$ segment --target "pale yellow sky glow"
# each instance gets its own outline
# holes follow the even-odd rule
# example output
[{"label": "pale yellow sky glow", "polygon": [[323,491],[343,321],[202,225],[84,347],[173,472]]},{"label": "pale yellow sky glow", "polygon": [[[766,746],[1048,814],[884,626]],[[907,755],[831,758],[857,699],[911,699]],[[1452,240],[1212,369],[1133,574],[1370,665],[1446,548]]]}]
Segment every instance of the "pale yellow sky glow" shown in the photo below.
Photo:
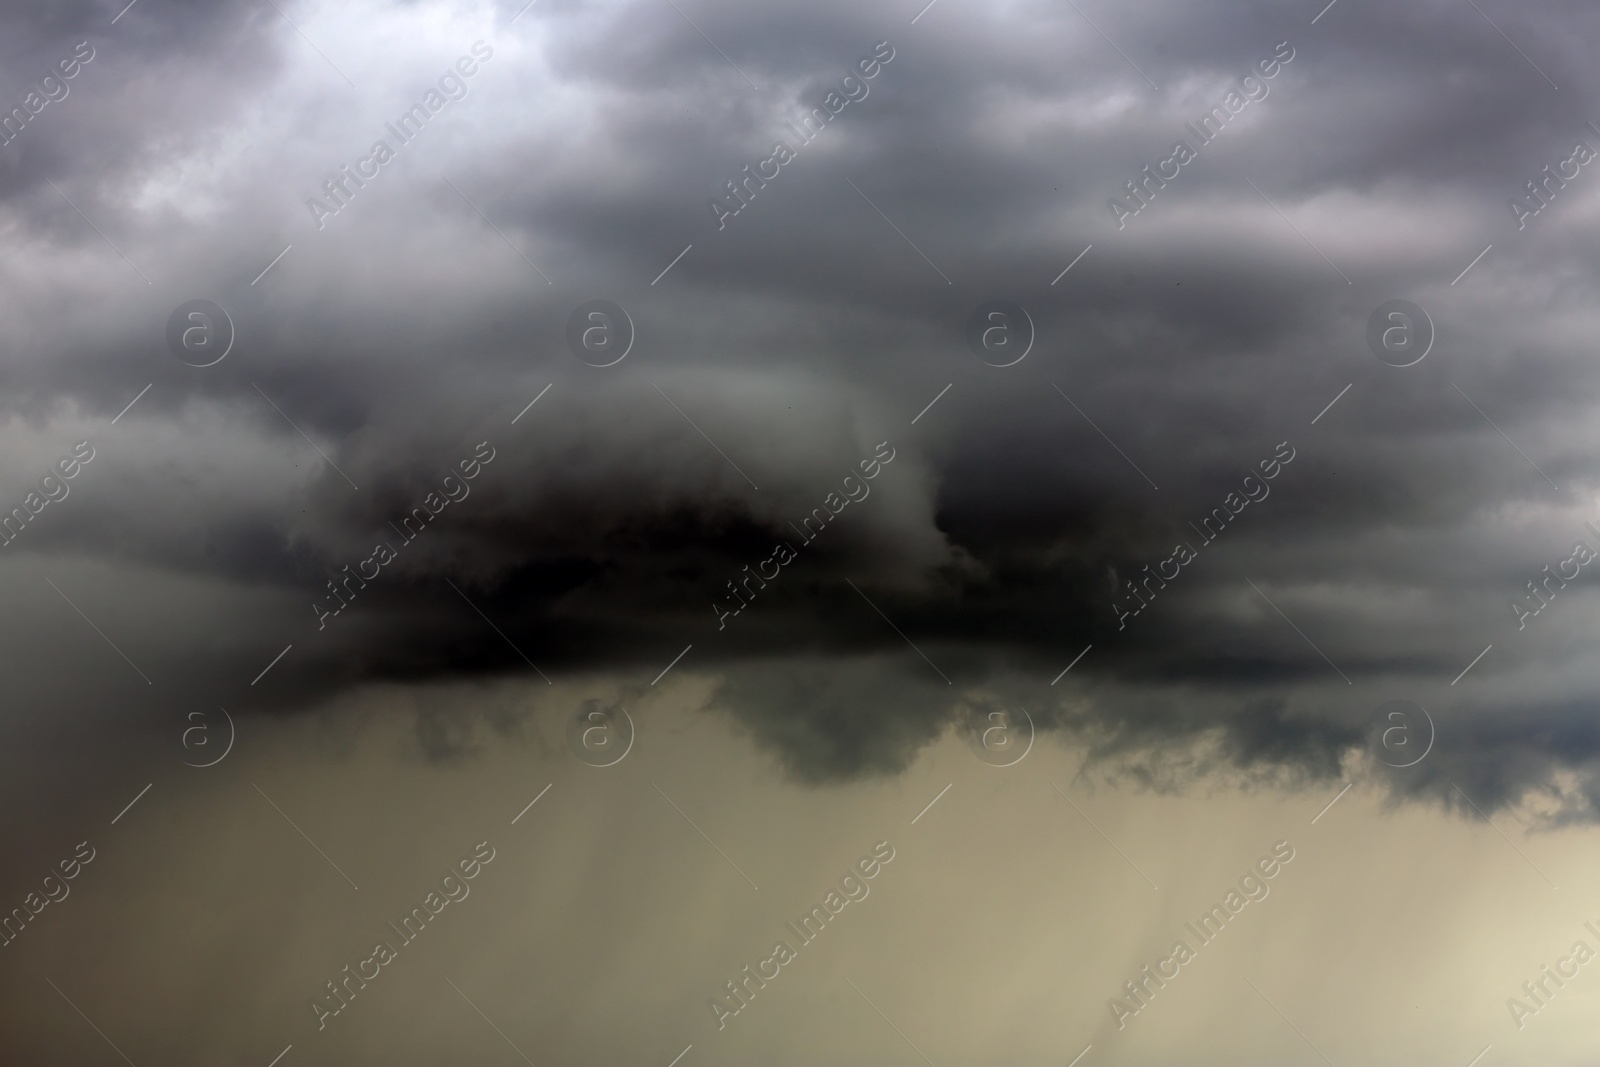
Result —
[{"label": "pale yellow sky glow", "polygon": [[[1047,734],[1012,768],[989,767],[948,733],[895,779],[820,788],[796,784],[703,705],[713,679],[687,671],[629,709],[638,727],[633,748],[613,767],[584,766],[565,749],[563,719],[546,715],[519,741],[490,735],[475,713],[611,700],[607,684],[511,685],[372,692],[298,724],[253,723],[228,762],[139,802],[116,833],[91,833],[99,855],[7,952],[6,1025],[93,1060],[102,1040],[86,1027],[30,1025],[72,1010],[32,976],[47,974],[120,1046],[156,1063],[185,1049],[294,1048],[311,1062],[338,1063],[350,1054],[412,1056],[426,1062],[503,1062],[487,1018],[534,1063],[666,1062],[692,1044],[684,1063],[924,1063],[1065,1063],[1092,1045],[1080,1063],[1454,1064],[1493,1046],[1480,1063],[1579,1062],[1600,1008],[1600,971],[1583,967],[1517,1027],[1505,1002],[1591,934],[1600,877],[1590,828],[1531,835],[1507,812],[1491,826],[1415,806],[1389,811],[1374,784],[1310,791],[1209,789],[1172,797],[1114,785]],[[486,749],[450,765],[423,762],[408,731],[412,705],[462,718]],[[482,841],[495,856],[409,945],[390,929]],[[882,841],[894,855],[808,944],[790,930]],[[1208,944],[1190,930],[1276,846],[1294,853]],[[312,1002],[383,940],[397,956],[320,1031]],[[708,1003],[783,941],[795,955],[722,1026]],[[1109,1003],[1182,940],[1194,953],[1121,1027]],[[460,1035],[479,1027],[478,1060],[460,1060]]]}]

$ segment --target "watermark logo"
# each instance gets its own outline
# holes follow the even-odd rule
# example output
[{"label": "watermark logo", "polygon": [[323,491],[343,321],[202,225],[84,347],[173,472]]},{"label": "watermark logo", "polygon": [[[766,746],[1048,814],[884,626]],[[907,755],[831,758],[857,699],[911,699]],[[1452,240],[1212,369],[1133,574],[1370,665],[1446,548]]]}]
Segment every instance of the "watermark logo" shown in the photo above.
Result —
[{"label": "watermark logo", "polygon": [[621,361],[630,351],[635,338],[634,326],[625,310],[613,302],[602,299],[595,299],[580,305],[569,315],[566,326],[566,339],[570,351],[582,361],[596,367],[609,367]]},{"label": "watermark logo", "polygon": [[[1229,492],[1211,514],[1200,519],[1199,526],[1190,521],[1190,527],[1197,533],[1200,548],[1207,547],[1251,502],[1263,502],[1270,494],[1269,481],[1279,475],[1282,469],[1296,457],[1297,451],[1287,440],[1277,445],[1272,456],[1258,462],[1259,477],[1255,471],[1243,477],[1239,490]],[[1199,553],[1195,546],[1186,541],[1174,546],[1173,554],[1159,562],[1154,570],[1146,563],[1137,584],[1133,578],[1125,578],[1121,589],[1117,589],[1117,573],[1112,570],[1113,608],[1121,629],[1125,628],[1127,618],[1136,616],[1149,606],[1168,582],[1176,579],[1187,565],[1197,559]],[[1114,597],[1132,594],[1122,605]],[[1171,574],[1164,569],[1168,562],[1174,565]]]},{"label": "watermark logo", "polygon": [[64,901],[70,894],[70,887],[67,883],[74,879],[97,854],[93,846],[85,840],[77,845],[72,857],[57,862],[58,873],[53,869],[42,879],[41,892],[37,890],[28,893],[20,906],[15,907],[0,919],[0,947],[7,947],[49,904]]},{"label": "watermark logo", "polygon": [[784,123],[793,135],[794,147],[785,140],[774,140],[771,154],[754,165],[745,164],[739,172],[742,176],[724,182],[725,194],[720,192],[706,201],[720,231],[726,228],[727,220],[751,205],[758,191],[779,178],[784,168],[796,159],[800,151],[819,135],[849,104],[864,101],[870,93],[869,82],[895,57],[896,51],[885,39],[874,46],[872,54],[859,60],[838,83],[838,88],[828,92],[819,105],[800,118],[799,124],[789,120]]},{"label": "watermark logo", "polygon": [[[1596,956],[1595,950],[1584,940],[1577,940],[1573,944],[1569,955],[1557,958],[1553,967],[1548,964],[1542,965],[1537,977],[1522,984],[1524,999],[1514,996],[1507,999],[1508,1012],[1519,1031],[1526,1027],[1525,1018],[1538,1014],[1568,981],[1578,976],[1581,968]],[[1592,921],[1583,924],[1590,934],[1600,938],[1600,932]]]},{"label": "watermark logo", "polygon": [[[807,547],[851,502],[861,502],[868,498],[872,490],[868,483],[879,475],[884,467],[895,459],[896,451],[887,440],[876,445],[874,457],[861,459],[858,463],[859,475],[854,471],[842,479],[840,485],[843,495],[836,491],[829,492],[818,507],[791,527],[804,539],[799,547]],[[756,599],[757,594],[781,573],[783,567],[797,558],[798,550],[786,541],[776,544],[771,555],[757,564],[755,571],[745,564],[741,578],[727,581],[726,586],[732,595],[725,602],[735,605],[730,609],[717,602],[711,604],[719,622],[718,632],[724,629],[728,618],[737,616]],[[769,574],[763,567],[769,562],[774,564],[774,570]],[[883,448],[890,448],[886,456]]]},{"label": "watermark logo", "polygon": [[1393,768],[1407,768],[1421,762],[1431,750],[1435,735],[1434,727],[1430,716],[1421,706],[1406,700],[1391,700],[1380,705],[1369,719],[1367,733],[1368,749],[1377,760]]},{"label": "watermark logo", "polygon": [[1581,168],[1594,160],[1597,154],[1585,141],[1575,141],[1571,154],[1557,165],[1554,172],[1549,164],[1545,164],[1538,176],[1525,182],[1526,196],[1509,198],[1508,204],[1520,231],[1525,228],[1527,219],[1538,214],[1553,201],[1559,190],[1564,189],[1568,181],[1577,178]]},{"label": "watermark logo", "polygon": [[1219,137],[1228,123],[1251,103],[1264,100],[1271,92],[1266,82],[1276,76],[1296,55],[1294,48],[1285,40],[1277,44],[1272,54],[1257,61],[1227,93],[1224,99],[1195,121],[1184,123],[1185,136],[1194,140],[1192,147],[1188,139],[1176,141],[1169,154],[1153,167],[1147,164],[1132,178],[1124,182],[1122,193],[1108,199],[1108,207],[1119,230],[1125,228],[1126,220],[1150,206],[1159,191],[1181,174],[1182,169],[1197,159],[1204,147]]},{"label": "watermark logo", "polygon": [[396,924],[391,920],[388,925],[396,936],[392,941],[384,934],[385,940],[377,942],[371,955],[359,961],[354,968],[346,964],[335,978],[324,982],[326,993],[319,993],[310,1002],[320,1031],[326,1029],[326,1019],[339,1015],[387,966],[398,958],[399,950],[415,940],[448,905],[464,901],[470,894],[470,881],[481,873],[483,868],[496,858],[496,851],[488,841],[479,842],[471,855],[459,861],[442,876],[436,886]]},{"label": "watermark logo", "polygon": [[436,116],[450,103],[464,99],[470,92],[466,79],[475,75],[494,54],[493,47],[479,39],[470,46],[471,55],[461,55],[452,67],[446,69],[435,87],[431,87],[402,114],[393,121],[385,124],[385,130],[395,145],[381,139],[373,142],[368,155],[358,158],[354,166],[343,165],[323,181],[323,198],[308,197],[305,204],[318,230],[324,229],[327,220],[351,205],[367,182],[373,181],[396,156],[399,149],[418,137],[432,117]]},{"label": "watermark logo", "polygon": [[[1261,856],[1216,903],[1196,920],[1184,924],[1185,935],[1174,942],[1169,953],[1152,965],[1145,965],[1134,978],[1124,983],[1123,995],[1107,999],[1108,1010],[1119,1031],[1125,1029],[1128,1020],[1150,1007],[1155,995],[1182,972],[1182,968],[1197,958],[1200,950],[1218,938],[1249,904],[1262,902],[1270,895],[1270,882],[1295,858],[1296,850],[1286,839],[1273,844],[1270,854]],[[1192,948],[1187,938],[1194,940]]]},{"label": "watermark logo", "polygon": [[979,760],[993,767],[1010,767],[1020,762],[1030,751],[1035,738],[1035,728],[1030,714],[1020,707],[1016,716],[1007,710],[989,711],[985,717],[970,724],[967,733],[967,746]]},{"label": "watermark logo", "polygon": [[1381,362],[1393,367],[1408,367],[1420,362],[1430,351],[1435,338],[1434,326],[1428,314],[1418,305],[1409,301],[1396,299],[1388,301],[1378,306],[1369,317],[1366,330],[1367,346]]},{"label": "watermark logo", "polygon": [[226,724],[226,741],[220,747],[220,752],[212,758],[212,753],[216,752],[219,746],[213,743],[207,712],[196,711],[188,714],[187,718],[192,724],[183,731],[180,741],[184,751],[201,762],[184,759],[186,765],[198,768],[206,768],[221,762],[230,752],[235,739],[235,727],[227,710],[219,707]]},{"label": "watermark logo", "polygon": [[169,350],[178,358],[190,366],[200,368],[212,366],[221,361],[231,349],[235,338],[234,326],[228,314],[217,304],[209,300],[198,299],[185,302],[173,311],[167,322],[166,335]]},{"label": "watermark logo", "polygon": [[635,736],[634,724],[625,709],[619,705],[611,709],[599,709],[593,701],[587,701],[568,722],[567,735],[568,749],[581,761],[593,767],[608,767],[620,762],[630,752]]},{"label": "watermark logo", "polygon": [[822,900],[795,921],[785,922],[786,938],[775,942],[771,954],[752,966],[747,964],[714,997],[708,998],[707,1005],[719,1031],[726,1028],[727,1020],[741,1013],[766,986],[781,974],[781,968],[799,957],[799,950],[817,938],[849,904],[863,902],[871,892],[870,882],[897,856],[895,850],[886,839],[874,844],[870,854],[864,856],[839,879],[836,888],[830,888]]},{"label": "watermark logo", "polygon": [[966,338],[969,346],[984,362],[996,367],[1008,367],[1020,362],[1030,351],[1035,338],[1034,325],[1027,311],[1019,305],[1005,300],[991,300],[980,304],[969,317],[966,327]]}]

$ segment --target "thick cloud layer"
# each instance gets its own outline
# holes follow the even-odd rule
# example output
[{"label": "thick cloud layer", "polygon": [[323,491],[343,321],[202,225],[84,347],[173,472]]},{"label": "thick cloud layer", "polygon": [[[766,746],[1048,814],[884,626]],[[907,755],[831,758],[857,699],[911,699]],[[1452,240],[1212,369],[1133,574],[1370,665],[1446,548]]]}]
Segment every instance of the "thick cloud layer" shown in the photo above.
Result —
[{"label": "thick cloud layer", "polygon": [[[364,682],[608,670],[647,688],[676,657],[725,677],[715,700],[807,780],[896,771],[950,723],[1018,703],[1156,786],[1220,768],[1294,780],[1336,775],[1359,752],[1374,707],[1403,697],[1434,714],[1436,749],[1395,788],[1456,803],[1456,783],[1487,807],[1548,795],[1550,819],[1593,818],[1600,788],[1587,568],[1540,608],[1527,586],[1595,539],[1593,283],[1600,186],[1573,146],[1600,147],[1591,113],[1593,9],[1340,3],[1321,13],[1266,4],[1132,7],[943,2],[919,12],[828,3],[781,11],[735,3],[214,5],[18,4],[0,16],[11,48],[0,90],[29,116],[0,154],[6,356],[0,362],[0,504],[19,507],[54,463],[86,439],[97,458],[9,544],[0,574],[52,638],[36,655],[72,659],[86,674],[47,690],[72,716],[105,698],[284,713]],[[1438,335],[1421,363],[1391,367],[1368,349],[1369,317],[1392,298],[1420,304]],[[234,341],[221,363],[195,368],[168,350],[168,317],[197,298],[226,311]],[[621,362],[570,350],[574,309],[601,298],[626,309]],[[994,299],[1027,309],[1001,356],[972,350],[968,320]],[[83,41],[94,54],[35,114],[27,94]]]}]

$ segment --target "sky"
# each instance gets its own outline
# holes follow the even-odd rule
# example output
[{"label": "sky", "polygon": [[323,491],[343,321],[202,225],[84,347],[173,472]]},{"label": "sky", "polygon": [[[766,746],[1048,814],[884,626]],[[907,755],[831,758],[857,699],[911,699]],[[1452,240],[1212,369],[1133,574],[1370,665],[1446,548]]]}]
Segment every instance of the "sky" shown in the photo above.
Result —
[{"label": "sky", "polygon": [[[0,634],[1,1064],[499,1064],[1564,1064],[1593,1061],[1600,949],[1600,771],[1598,375],[1592,364],[1600,142],[1591,5],[1473,0],[1152,3],[469,0],[1,3],[0,20]],[[838,933],[791,930],[815,906]]]}]

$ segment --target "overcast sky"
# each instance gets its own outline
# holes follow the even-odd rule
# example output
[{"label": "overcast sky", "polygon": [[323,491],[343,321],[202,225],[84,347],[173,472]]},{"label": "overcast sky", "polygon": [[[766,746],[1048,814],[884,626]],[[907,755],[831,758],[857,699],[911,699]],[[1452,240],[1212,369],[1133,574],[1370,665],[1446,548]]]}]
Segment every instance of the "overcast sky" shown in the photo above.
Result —
[{"label": "overcast sky", "polygon": [[[124,1063],[304,1063],[658,1063],[881,1063],[1127,1062],[1441,1063],[1568,1063],[1591,1055],[1600,984],[1583,969],[1541,1007],[1521,987],[1586,938],[1600,787],[1596,328],[1600,146],[1592,5],[1459,0],[1285,4],[591,2],[6,0],[0,16],[0,565],[5,914],[87,838],[97,857],[0,948],[4,1063]],[[881,840],[901,851],[838,921],[860,924],[847,949],[809,949],[724,1029],[705,1002]],[[433,939],[321,1031],[310,1003],[482,839],[501,851]],[[1299,851],[1228,933],[1131,1022],[1107,1002],[1280,840]]]}]

